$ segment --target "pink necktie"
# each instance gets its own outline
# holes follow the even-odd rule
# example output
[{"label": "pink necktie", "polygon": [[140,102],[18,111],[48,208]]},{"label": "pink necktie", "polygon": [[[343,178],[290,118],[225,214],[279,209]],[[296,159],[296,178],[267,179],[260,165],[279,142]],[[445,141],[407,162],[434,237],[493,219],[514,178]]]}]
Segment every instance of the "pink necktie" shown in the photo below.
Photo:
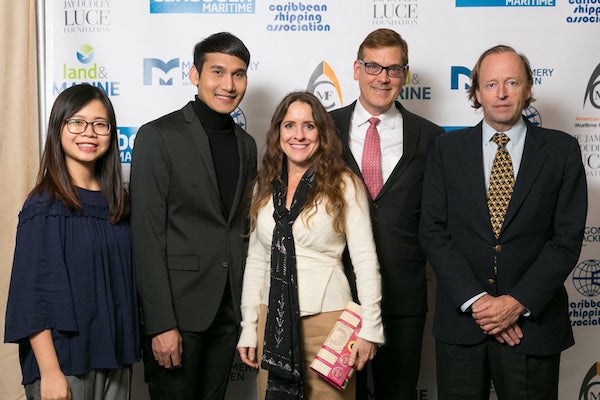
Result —
[{"label": "pink necktie", "polygon": [[381,121],[377,118],[373,117],[369,119],[370,125],[367,130],[363,150],[361,165],[363,177],[368,190],[372,198],[375,199],[379,193],[383,185],[381,166],[381,151],[379,134],[376,126]]}]

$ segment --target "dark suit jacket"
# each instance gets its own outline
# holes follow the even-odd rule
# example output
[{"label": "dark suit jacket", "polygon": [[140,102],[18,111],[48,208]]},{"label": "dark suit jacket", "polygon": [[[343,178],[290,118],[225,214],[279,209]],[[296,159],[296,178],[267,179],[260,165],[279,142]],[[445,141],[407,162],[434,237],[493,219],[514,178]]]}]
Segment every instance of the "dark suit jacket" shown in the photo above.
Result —
[{"label": "dark suit jacket", "polygon": [[[577,140],[565,133],[536,127],[528,123],[522,159],[500,237],[496,241],[489,219],[483,170],[482,123],[474,127],[442,135],[432,146],[427,165],[424,183],[420,233],[423,246],[437,277],[436,306],[433,331],[436,338],[445,343],[469,345],[479,343],[486,337],[468,312],[463,314],[458,308],[475,295],[485,291],[494,296],[509,294],[523,304],[532,314],[527,317],[521,317],[518,322],[525,336],[515,350],[529,355],[545,355],[558,353],[574,343],[568,312],[567,294],[563,283],[578,260],[581,248],[587,208],[587,193],[584,169]],[[494,253],[497,257],[498,272],[495,277],[493,269]]]},{"label": "dark suit jacket", "polygon": [[210,326],[219,307],[226,283],[229,282],[236,314],[240,318],[239,310],[243,269],[246,256],[247,242],[243,235],[247,233],[247,216],[252,183],[256,173],[257,151],[254,139],[236,124],[235,131],[240,161],[239,181],[230,214],[226,218],[218,187],[216,174],[207,136],[190,102],[181,109],[142,126],[137,133],[132,161],[130,185],[132,205],[131,224],[137,277],[145,330],[148,335],[159,333],[175,327],[182,331],[201,332]]},{"label": "dark suit jacket", "polygon": [[[374,235],[382,277],[382,310],[383,314],[402,315],[422,315],[426,313],[427,305],[425,270],[425,257],[418,240],[418,227],[420,214],[422,181],[427,153],[430,145],[435,137],[443,132],[442,128],[406,110],[400,103],[396,101],[395,106],[401,112],[403,119],[403,155],[377,197],[372,203],[371,213]],[[359,165],[352,155],[349,146],[349,133],[351,120],[356,102],[350,105],[330,112],[340,132],[340,136],[343,143],[344,158],[349,166],[357,175],[362,177]],[[349,262],[346,256],[346,268]]]}]

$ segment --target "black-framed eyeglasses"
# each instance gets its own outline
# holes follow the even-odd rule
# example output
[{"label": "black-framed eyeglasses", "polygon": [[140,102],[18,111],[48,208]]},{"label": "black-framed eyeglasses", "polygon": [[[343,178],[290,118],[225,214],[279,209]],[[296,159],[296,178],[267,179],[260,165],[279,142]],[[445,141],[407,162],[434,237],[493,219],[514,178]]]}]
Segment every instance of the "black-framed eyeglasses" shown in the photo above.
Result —
[{"label": "black-framed eyeglasses", "polygon": [[379,75],[384,69],[389,77],[399,78],[403,78],[405,72],[409,65],[392,65],[385,67],[373,62],[365,62],[362,60],[358,60],[359,63],[364,66],[366,73],[372,75]]},{"label": "black-framed eyeglasses", "polygon": [[111,126],[109,122],[105,121],[94,121],[90,122],[80,119],[73,118],[65,121],[66,126],[68,131],[73,134],[80,134],[84,133],[87,129],[88,125],[91,125],[93,132],[98,135],[102,136],[109,135],[111,130]]}]

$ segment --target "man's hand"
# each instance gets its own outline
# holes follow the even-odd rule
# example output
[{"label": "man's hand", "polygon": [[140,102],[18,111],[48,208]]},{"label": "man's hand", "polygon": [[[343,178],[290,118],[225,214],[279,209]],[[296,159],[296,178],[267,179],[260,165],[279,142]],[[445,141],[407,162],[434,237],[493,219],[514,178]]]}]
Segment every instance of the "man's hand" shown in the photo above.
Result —
[{"label": "man's hand", "polygon": [[518,345],[523,337],[523,334],[521,329],[517,323],[516,323],[511,326],[505,330],[495,335],[495,339],[500,343],[505,343],[512,347]]},{"label": "man's hand", "polygon": [[181,366],[181,357],[183,349],[182,346],[182,338],[177,329],[175,328],[156,335],[152,337],[152,349],[154,357],[161,366],[168,369],[176,368]]},{"label": "man's hand", "polygon": [[471,308],[473,317],[482,330],[487,334],[492,335],[500,334],[502,332],[513,326],[526,308],[510,295],[504,295],[497,297],[492,297],[488,293],[474,302]]}]

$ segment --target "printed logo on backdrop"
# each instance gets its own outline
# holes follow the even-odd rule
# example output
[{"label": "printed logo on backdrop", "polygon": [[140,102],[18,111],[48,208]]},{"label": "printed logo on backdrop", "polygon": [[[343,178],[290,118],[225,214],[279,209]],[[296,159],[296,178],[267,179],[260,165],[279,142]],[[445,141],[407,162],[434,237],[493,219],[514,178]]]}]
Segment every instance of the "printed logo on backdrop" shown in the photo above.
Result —
[{"label": "printed logo on backdrop", "polygon": [[398,96],[398,100],[431,100],[431,86],[427,86],[422,80],[418,73],[413,73],[410,69],[407,77],[406,84],[402,88]]},{"label": "printed logo on backdrop", "polygon": [[[143,59],[143,69],[142,73],[144,86],[178,86],[191,85],[189,78],[189,71],[193,64],[193,61],[185,61],[180,58],[165,59],[152,57]],[[257,71],[259,67],[259,61],[251,61],[248,67],[248,71]]]},{"label": "printed logo on backdrop", "polygon": [[600,362],[595,362],[590,368],[583,379],[577,399],[580,400],[595,400],[600,399]]},{"label": "printed logo on backdrop", "polygon": [[321,102],[325,108],[329,111],[343,106],[341,87],[337,78],[333,70],[326,61],[322,61],[314,70],[309,80],[306,90],[314,94]]},{"label": "printed logo on backdrop", "polygon": [[557,0],[456,0],[456,7],[554,7]]},{"label": "printed logo on backdrop", "polygon": [[283,32],[327,32],[331,31],[331,25],[325,22],[328,11],[328,7],[326,3],[318,4],[308,4],[304,2],[289,1],[282,3],[275,2],[268,4],[267,8],[271,15],[272,22],[266,25],[266,31]]},{"label": "printed logo on backdrop", "polygon": [[150,0],[150,13],[181,13],[224,14],[255,14],[255,0]]},{"label": "printed logo on backdrop", "polygon": [[[470,86],[470,82],[471,70],[464,66],[451,66],[450,75],[450,82],[451,90],[468,90]],[[532,68],[533,80],[534,86],[540,86],[548,79],[552,77],[554,73],[554,68]],[[527,119],[531,123],[537,126],[542,126],[542,117],[539,111],[534,106],[529,106],[528,108],[524,109],[522,113]]]},{"label": "printed logo on backdrop", "polygon": [[585,24],[594,23],[600,23],[600,1],[596,0],[568,0],[569,6],[570,4],[571,15],[566,17],[566,23],[581,23]]},{"label": "printed logo on backdrop", "polygon": [[134,147],[134,143],[138,128],[136,127],[118,127],[118,140],[119,146],[120,160],[122,164],[130,164],[131,162],[132,152]]},{"label": "printed logo on backdrop", "polygon": [[109,96],[120,96],[120,82],[109,80],[109,73],[105,65],[96,62],[96,53],[94,48],[88,44],[83,44],[74,52],[67,62],[63,63],[62,68],[58,67],[55,73],[61,77],[53,83],[53,94],[56,96],[68,87],[82,83],[88,83],[101,89]]},{"label": "printed logo on backdrop", "polygon": [[166,61],[156,58],[143,58],[143,86],[172,86],[176,83],[178,85],[190,85],[189,76],[189,71],[192,65],[192,62],[186,62],[182,61],[178,58],[174,58]]},{"label": "printed logo on backdrop", "polygon": [[598,129],[600,126],[600,63],[592,72],[585,88],[582,88],[583,98],[583,111],[588,115],[582,115],[576,116],[574,125],[575,131],[574,136],[578,139],[586,172],[586,176],[600,176],[600,135]]},{"label": "printed logo on backdrop", "polygon": [[[464,66],[451,66],[450,75],[451,73],[451,90],[457,90],[462,89],[467,90],[470,86],[471,69]],[[542,85],[545,81],[553,76],[555,69],[548,67],[542,67],[538,68],[532,68],[533,80],[534,87]],[[461,86],[460,82],[464,82]]]},{"label": "printed logo on backdrop", "polygon": [[600,226],[586,226],[584,230],[583,242],[583,246],[590,244],[596,243],[600,243]]},{"label": "printed logo on backdrop", "polygon": [[64,16],[63,20],[64,28],[64,33],[103,33],[110,32],[110,26],[111,0],[63,0],[64,10]]},{"label": "printed logo on backdrop", "polygon": [[417,25],[418,21],[418,10],[419,0],[372,0],[373,11],[372,20],[372,25],[400,26]]},{"label": "printed logo on backdrop", "polygon": [[591,299],[600,295],[600,260],[593,259],[589,259],[581,262],[575,267],[572,273],[572,282],[574,287],[583,298],[578,301],[571,301],[569,314],[572,326],[584,327],[600,325],[600,300]]},{"label": "printed logo on backdrop", "polygon": [[600,110],[600,64],[599,64],[592,73],[588,82],[587,86],[585,90],[584,100],[583,104],[585,109],[586,103],[589,99],[589,104],[595,108]]}]

